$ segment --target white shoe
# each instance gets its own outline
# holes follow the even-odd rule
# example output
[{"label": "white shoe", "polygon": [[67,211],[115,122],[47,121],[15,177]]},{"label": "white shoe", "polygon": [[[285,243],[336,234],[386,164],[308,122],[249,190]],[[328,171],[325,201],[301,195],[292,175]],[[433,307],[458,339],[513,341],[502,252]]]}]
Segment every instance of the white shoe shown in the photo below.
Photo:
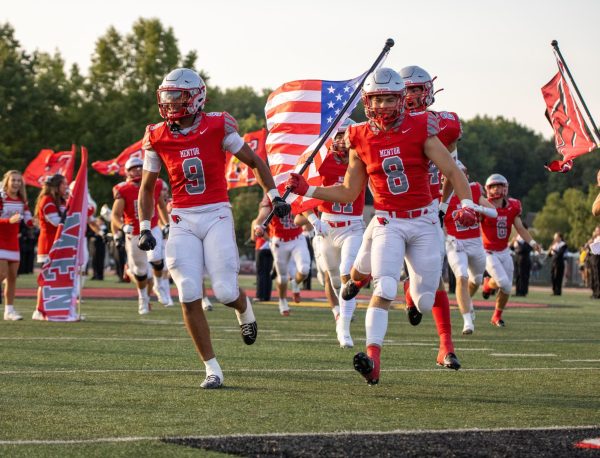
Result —
[{"label": "white shoe", "polygon": [[[171,299],[168,294],[166,294],[165,290],[159,286],[157,286],[155,281],[155,283],[152,289],[153,293],[155,294],[157,298],[160,303],[166,306],[169,304],[170,299]],[[171,301],[171,306],[172,304],[172,299]]]},{"label": "white shoe", "polygon": [[139,306],[138,307],[138,313],[141,315],[149,314],[150,310],[149,299],[139,298],[138,301]]},{"label": "white shoe", "polygon": [[279,301],[279,311],[281,315],[286,317],[289,316],[290,312],[290,309],[288,303],[286,299],[284,299]]},{"label": "white shoe", "polygon": [[213,310],[213,306],[209,299],[207,298],[203,298],[202,301],[202,307],[204,311],[211,311]]},{"label": "white shoe", "polygon": [[41,312],[36,309],[33,313],[32,316],[32,320],[46,321],[47,320]]},{"label": "white shoe", "polygon": [[345,333],[343,327],[343,323],[341,319],[339,319],[336,324],[336,330],[337,338],[341,348],[353,348],[353,341],[350,335]]},{"label": "white shoe", "polygon": [[469,335],[473,334],[474,330],[474,326],[472,325],[465,324],[463,328],[462,333],[464,335]]},{"label": "white shoe", "polygon": [[165,304],[163,305],[166,307],[170,307],[174,305],[174,303],[172,299],[171,294],[170,286],[168,280],[163,280],[162,283],[161,291],[163,291],[164,295],[167,300]]},{"label": "white shoe", "polygon": [[7,321],[18,321],[23,319],[23,318],[19,313],[14,310],[10,311],[5,311],[4,314],[4,320]]}]

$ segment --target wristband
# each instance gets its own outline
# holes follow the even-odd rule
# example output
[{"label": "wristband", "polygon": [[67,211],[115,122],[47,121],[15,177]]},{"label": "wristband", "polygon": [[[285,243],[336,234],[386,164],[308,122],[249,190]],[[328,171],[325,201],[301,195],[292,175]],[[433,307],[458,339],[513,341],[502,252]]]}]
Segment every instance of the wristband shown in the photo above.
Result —
[{"label": "wristband", "polygon": [[537,242],[533,239],[531,239],[529,243],[529,245],[533,248],[535,248],[537,246]]},{"label": "wristband", "polygon": [[149,220],[142,220],[144,221],[140,221],[140,231],[147,230],[151,230],[151,224]]},{"label": "wristband", "polygon": [[316,214],[312,213],[310,213],[307,218],[312,225],[315,226],[320,219],[319,218]]},{"label": "wristband", "polygon": [[267,193],[268,196],[270,201],[272,202],[276,197],[280,197],[279,191],[278,190],[274,188],[275,189],[270,189]]},{"label": "wristband", "polygon": [[447,211],[448,207],[448,203],[446,202],[441,202],[439,205],[439,210],[445,214]]},{"label": "wristband", "polygon": [[474,202],[470,199],[462,199],[460,203],[462,208],[474,208]]},{"label": "wristband", "polygon": [[313,197],[313,195],[317,187],[315,186],[309,186],[307,192],[305,193],[305,197]]}]

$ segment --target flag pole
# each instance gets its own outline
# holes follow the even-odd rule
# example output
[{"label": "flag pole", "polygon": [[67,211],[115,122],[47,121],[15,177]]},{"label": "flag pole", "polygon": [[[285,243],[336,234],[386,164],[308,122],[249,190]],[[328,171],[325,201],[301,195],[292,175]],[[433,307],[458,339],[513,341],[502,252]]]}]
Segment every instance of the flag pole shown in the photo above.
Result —
[{"label": "flag pole", "polygon": [[[297,173],[302,174],[311,164],[315,156],[327,140],[338,123],[344,115],[347,109],[353,102],[360,92],[368,76],[373,72],[395,44],[393,38],[388,38],[385,43],[384,47],[376,59],[357,86],[343,108],[330,125],[325,133],[322,135],[320,140],[310,155]],[[270,213],[261,225],[263,229],[268,226],[274,215],[274,209]],[[291,189],[287,188],[282,198],[285,200],[291,192]]]},{"label": "flag pole", "polygon": [[564,67],[570,80],[587,115],[587,116],[591,123],[595,134],[597,138],[597,145],[600,140],[600,132],[597,127],[591,114],[584,100],[572,75],[568,66],[565,61],[559,48],[557,40],[552,40],[551,44],[557,55],[561,63]]}]

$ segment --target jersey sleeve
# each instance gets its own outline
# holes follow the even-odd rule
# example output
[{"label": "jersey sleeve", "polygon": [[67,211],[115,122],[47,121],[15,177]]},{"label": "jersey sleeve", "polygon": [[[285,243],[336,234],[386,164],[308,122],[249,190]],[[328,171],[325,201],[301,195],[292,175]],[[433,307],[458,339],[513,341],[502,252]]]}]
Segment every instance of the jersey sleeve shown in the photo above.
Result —
[{"label": "jersey sleeve", "polygon": [[113,196],[115,200],[120,199],[124,198],[123,197],[120,191],[120,187],[119,185],[115,185],[113,188]]},{"label": "jersey sleeve", "polygon": [[438,135],[440,131],[439,122],[438,118],[436,114],[432,112],[427,112],[427,137],[430,137]]},{"label": "jersey sleeve", "polygon": [[233,154],[236,154],[240,151],[244,144],[243,138],[239,135],[238,130],[238,124],[236,120],[228,112],[223,112],[224,124],[224,138],[222,144],[223,150],[229,151]]}]

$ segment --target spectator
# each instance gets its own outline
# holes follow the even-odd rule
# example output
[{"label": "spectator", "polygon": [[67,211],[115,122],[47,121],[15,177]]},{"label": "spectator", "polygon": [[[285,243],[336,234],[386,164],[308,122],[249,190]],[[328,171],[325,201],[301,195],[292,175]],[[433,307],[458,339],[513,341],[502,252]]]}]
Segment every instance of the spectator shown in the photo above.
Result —
[{"label": "spectator", "polygon": [[561,295],[562,291],[562,285],[565,267],[565,255],[567,251],[567,245],[564,241],[561,233],[557,231],[554,235],[553,242],[549,249],[548,256],[552,258],[551,274],[553,291],[553,295]]},{"label": "spectator", "polygon": [[261,301],[270,301],[272,292],[272,279],[271,272],[273,268],[273,256],[270,249],[270,241],[262,237],[255,237],[254,229],[257,224],[256,220],[253,220],[251,226],[251,239],[255,242],[256,278],[256,300]]},{"label": "spectator", "polygon": [[[599,193],[596,198],[592,206],[592,212],[594,216],[600,216],[600,193]],[[600,169],[597,174],[597,186],[599,186],[600,188]]]},{"label": "spectator", "polygon": [[596,244],[600,244],[600,226],[596,226],[591,239],[588,243],[590,246],[590,254],[588,257],[590,260],[590,274],[591,280],[592,298],[600,299],[600,254],[596,254],[596,249],[595,251],[594,246],[599,246]]},{"label": "spectator", "polygon": [[[516,291],[515,296],[520,296],[524,297],[527,296],[530,276],[532,266],[531,257],[531,253],[533,249],[530,244],[526,243],[522,237],[519,234],[510,246],[511,250],[515,253],[515,275]],[[527,228],[527,224],[523,223],[523,227]]]}]

